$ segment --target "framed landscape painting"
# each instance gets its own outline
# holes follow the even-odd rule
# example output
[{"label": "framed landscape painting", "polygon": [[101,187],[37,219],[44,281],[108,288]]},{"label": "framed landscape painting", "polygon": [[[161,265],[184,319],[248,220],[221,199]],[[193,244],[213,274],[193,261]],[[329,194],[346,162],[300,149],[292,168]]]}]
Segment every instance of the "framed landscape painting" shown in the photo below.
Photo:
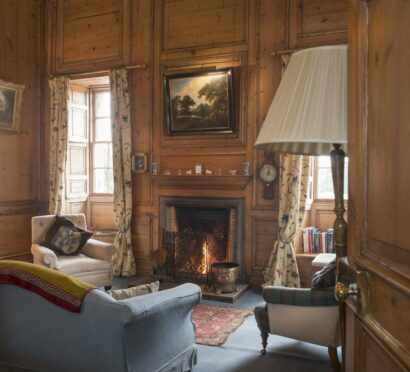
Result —
[{"label": "framed landscape painting", "polygon": [[232,83],[232,69],[230,69],[174,75],[164,76],[165,115],[166,119],[166,133],[171,136],[195,134],[224,133],[233,133],[234,129]]},{"label": "framed landscape painting", "polygon": [[21,112],[24,86],[12,83],[6,82],[0,79],[0,132],[13,133],[19,133],[20,129],[20,118]]}]

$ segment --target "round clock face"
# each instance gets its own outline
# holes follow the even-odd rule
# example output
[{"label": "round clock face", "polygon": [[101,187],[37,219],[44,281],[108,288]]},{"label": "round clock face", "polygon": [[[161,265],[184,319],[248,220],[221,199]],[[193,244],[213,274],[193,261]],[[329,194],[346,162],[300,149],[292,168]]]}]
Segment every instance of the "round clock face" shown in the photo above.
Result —
[{"label": "round clock face", "polygon": [[260,170],[260,176],[263,181],[268,182],[272,182],[275,180],[277,173],[276,168],[272,165],[268,164],[264,164]]}]

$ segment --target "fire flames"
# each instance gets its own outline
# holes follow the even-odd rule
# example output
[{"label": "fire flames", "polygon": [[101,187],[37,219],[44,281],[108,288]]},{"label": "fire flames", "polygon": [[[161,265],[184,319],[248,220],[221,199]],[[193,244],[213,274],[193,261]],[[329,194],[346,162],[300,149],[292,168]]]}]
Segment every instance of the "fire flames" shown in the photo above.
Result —
[{"label": "fire flames", "polygon": [[199,268],[200,273],[203,274],[207,274],[210,268],[210,261],[208,245],[206,241],[204,241],[202,245],[202,249],[201,262]]}]

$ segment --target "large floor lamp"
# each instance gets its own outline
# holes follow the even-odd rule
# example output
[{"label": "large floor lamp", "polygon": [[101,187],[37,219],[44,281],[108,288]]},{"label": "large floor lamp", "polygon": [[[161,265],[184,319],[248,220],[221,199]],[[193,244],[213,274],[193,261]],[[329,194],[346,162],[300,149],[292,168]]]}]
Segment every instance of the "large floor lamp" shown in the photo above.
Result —
[{"label": "large floor lamp", "polygon": [[[341,146],[347,143],[347,46],[343,45],[312,48],[299,51],[292,55],[279,87],[272,102],[255,144],[256,148],[285,153],[309,155],[330,155],[333,182],[335,197],[335,209],[336,219],[334,223],[334,235],[336,254],[338,261],[346,255],[346,241],[347,225],[343,216],[345,211],[343,195],[344,179],[344,163],[345,153]],[[344,316],[344,305],[341,305],[341,321]],[[342,329],[342,345],[344,345],[344,333]]]}]

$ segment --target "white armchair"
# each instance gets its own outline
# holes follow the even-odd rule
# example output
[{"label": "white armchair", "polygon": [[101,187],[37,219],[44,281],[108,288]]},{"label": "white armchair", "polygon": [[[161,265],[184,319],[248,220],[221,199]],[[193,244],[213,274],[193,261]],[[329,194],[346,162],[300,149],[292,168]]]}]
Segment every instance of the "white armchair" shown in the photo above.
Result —
[{"label": "white armchair", "polygon": [[[115,251],[115,247],[113,245],[90,238],[78,254],[67,256],[58,255],[52,250],[41,245],[45,238],[46,233],[55,220],[55,215],[45,215],[43,216],[37,216],[32,218],[32,241],[31,252],[33,255],[34,263],[60,271],[83,280],[98,287],[104,287],[109,290],[112,285],[112,257]],[[69,219],[77,226],[86,230],[86,222],[84,214],[76,214],[74,215],[64,215]]]}]

